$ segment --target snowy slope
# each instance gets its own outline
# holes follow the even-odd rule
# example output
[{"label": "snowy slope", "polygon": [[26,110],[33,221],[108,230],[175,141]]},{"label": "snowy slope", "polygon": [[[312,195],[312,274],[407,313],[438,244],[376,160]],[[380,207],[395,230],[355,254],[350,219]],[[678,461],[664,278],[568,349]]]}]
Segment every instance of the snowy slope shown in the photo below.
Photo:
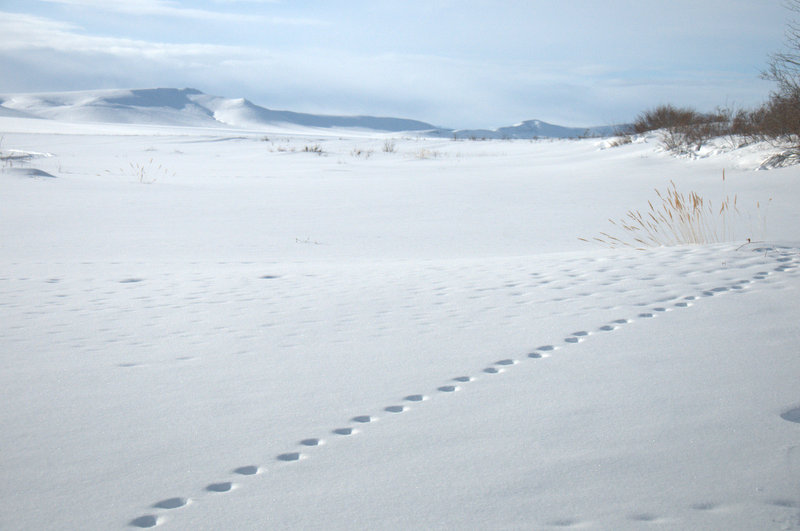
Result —
[{"label": "snowy slope", "polygon": [[154,89],[80,91],[43,94],[0,95],[0,115],[21,112],[31,116],[75,122],[127,123],[193,126],[208,126],[221,125],[255,129],[277,125],[289,125],[311,128],[352,128],[382,131],[404,131],[433,129],[432,125],[413,120],[359,116],[351,117],[316,115],[266,109],[243,99],[229,99],[207,95],[195,89],[182,89],[160,88]]},{"label": "snowy slope", "polygon": [[529,120],[516,125],[492,130],[457,130],[442,128],[421,121],[388,117],[319,115],[267,109],[242,98],[232,99],[205,94],[195,89],[157,88],[159,89],[103,90],[34,94],[0,95],[0,116],[37,117],[73,122],[149,124],[210,127],[215,125],[258,130],[278,126],[297,129],[354,129],[389,132],[414,131],[421,135],[439,137],[517,139],[548,138],[574,138],[584,136],[606,136],[614,134],[617,128],[613,126],[578,128],[563,127],[536,120]]},{"label": "snowy slope", "polygon": [[[800,200],[798,167],[756,172],[766,148],[715,152],[694,160],[673,158],[644,140],[608,150],[597,140],[468,142],[394,136],[390,151],[385,137],[335,130],[327,134],[270,134],[206,127],[78,124],[0,117],[1,152],[17,156],[0,171],[0,366],[0,529],[561,529],[800,529],[800,356],[800,241],[796,206]],[[577,240],[612,228],[606,219],[646,205],[669,181],[710,198],[737,193],[740,211],[732,242],[635,251],[603,249]]]}]

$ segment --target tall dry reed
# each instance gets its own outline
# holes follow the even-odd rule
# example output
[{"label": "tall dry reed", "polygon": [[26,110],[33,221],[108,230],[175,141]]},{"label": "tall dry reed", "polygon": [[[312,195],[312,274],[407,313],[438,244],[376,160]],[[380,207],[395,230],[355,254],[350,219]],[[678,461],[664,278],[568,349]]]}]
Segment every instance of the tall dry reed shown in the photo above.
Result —
[{"label": "tall dry reed", "polygon": [[654,205],[652,201],[648,201],[649,209],[643,213],[638,210],[630,210],[625,217],[617,221],[609,219],[612,224],[624,231],[619,237],[603,232],[592,240],[578,238],[583,241],[593,241],[612,247],[630,247],[640,249],[648,247],[711,243],[734,239],[733,228],[730,217],[739,215],[737,196],[725,196],[718,208],[694,191],[686,194],[677,191],[675,182],[671,181],[664,193],[655,190],[660,202]]}]

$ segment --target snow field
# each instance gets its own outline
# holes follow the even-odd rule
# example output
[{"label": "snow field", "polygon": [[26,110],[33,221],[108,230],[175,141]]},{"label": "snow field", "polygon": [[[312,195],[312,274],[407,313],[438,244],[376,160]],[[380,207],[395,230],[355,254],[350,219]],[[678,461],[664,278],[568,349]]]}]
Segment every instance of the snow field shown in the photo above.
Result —
[{"label": "snow field", "polygon": [[[797,330],[799,257],[794,216],[796,169],[757,173],[734,168],[727,186],[748,199],[777,190],[770,209],[768,242],[741,246],[741,242],[635,251],[597,249],[576,240],[606,228],[597,224],[632,208],[668,175],[692,175],[698,189],[716,190],[718,166],[737,167],[736,153],[692,161],[666,158],[645,144],[599,151],[595,142],[450,142],[400,138],[393,154],[380,151],[384,138],[284,136],[295,152],[273,150],[255,134],[113,126],[114,135],[55,133],[30,121],[8,119],[4,145],[45,154],[28,163],[56,179],[3,172],[3,255],[0,273],[0,308],[3,387],[0,527],[19,529],[430,528],[759,529],[800,527]],[[148,185],[114,169],[147,156],[175,174]],[[369,157],[351,155],[360,146],[374,151]],[[318,143],[324,155],[300,151]]]}]

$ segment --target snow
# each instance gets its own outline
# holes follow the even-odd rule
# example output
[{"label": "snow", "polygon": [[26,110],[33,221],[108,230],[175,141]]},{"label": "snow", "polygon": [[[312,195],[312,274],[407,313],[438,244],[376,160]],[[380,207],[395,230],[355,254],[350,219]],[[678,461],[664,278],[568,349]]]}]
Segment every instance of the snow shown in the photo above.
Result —
[{"label": "snow", "polygon": [[229,99],[205,94],[195,89],[158,88],[154,89],[116,89],[47,93],[35,93],[0,95],[0,116],[48,118],[71,122],[146,124],[182,126],[255,128],[278,125],[304,128],[335,129],[350,128],[388,131],[425,130],[434,129],[433,125],[413,120],[381,117],[354,117],[319,115],[271,110],[254,104],[243,98]]},{"label": "snow", "polygon": [[[800,529],[800,386],[798,182],[798,167],[754,171],[770,153],[766,146],[716,150],[694,159],[671,157],[646,138],[613,149],[600,141],[455,141],[362,131],[180,126],[76,123],[0,116],[0,152],[27,156],[5,161],[0,175],[2,251],[0,255],[0,471],[0,529],[465,529],[643,529]],[[734,241],[639,251],[598,247],[578,240],[613,228],[606,220],[647,205],[669,182],[712,199],[736,193],[740,211]]]}]

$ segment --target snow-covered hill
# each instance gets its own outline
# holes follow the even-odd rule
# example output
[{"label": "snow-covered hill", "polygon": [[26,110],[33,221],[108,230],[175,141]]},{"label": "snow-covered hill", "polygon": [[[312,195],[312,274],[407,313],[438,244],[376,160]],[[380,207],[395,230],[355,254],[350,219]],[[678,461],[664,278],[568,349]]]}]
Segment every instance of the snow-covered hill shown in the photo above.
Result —
[{"label": "snow-covered hill", "polygon": [[152,89],[115,89],[67,92],[0,95],[0,116],[45,118],[71,122],[149,124],[185,126],[223,126],[258,130],[276,126],[293,128],[334,129],[357,129],[384,132],[412,131],[424,136],[470,138],[571,138],[585,136],[601,136],[613,134],[614,127],[569,128],[551,124],[537,120],[530,120],[511,126],[490,130],[458,130],[438,127],[422,121],[390,117],[321,115],[269,109],[255,104],[243,98],[232,99],[205,94],[195,89],[156,88]]},{"label": "snow-covered hill", "polygon": [[436,136],[451,137],[462,139],[523,139],[546,138],[573,138],[610,136],[625,128],[625,125],[582,127],[566,127],[552,124],[539,120],[528,120],[514,125],[492,129],[440,130],[435,132]]},{"label": "snow-covered hill", "polygon": [[231,99],[205,94],[195,89],[156,88],[125,90],[121,89],[29,94],[0,95],[0,115],[19,116],[21,112],[28,116],[75,122],[128,123],[208,127],[218,125],[257,129],[274,125],[320,128],[348,128],[390,132],[427,130],[434,129],[434,125],[414,120],[366,116],[330,116],[271,110],[254,104],[243,98]]}]

